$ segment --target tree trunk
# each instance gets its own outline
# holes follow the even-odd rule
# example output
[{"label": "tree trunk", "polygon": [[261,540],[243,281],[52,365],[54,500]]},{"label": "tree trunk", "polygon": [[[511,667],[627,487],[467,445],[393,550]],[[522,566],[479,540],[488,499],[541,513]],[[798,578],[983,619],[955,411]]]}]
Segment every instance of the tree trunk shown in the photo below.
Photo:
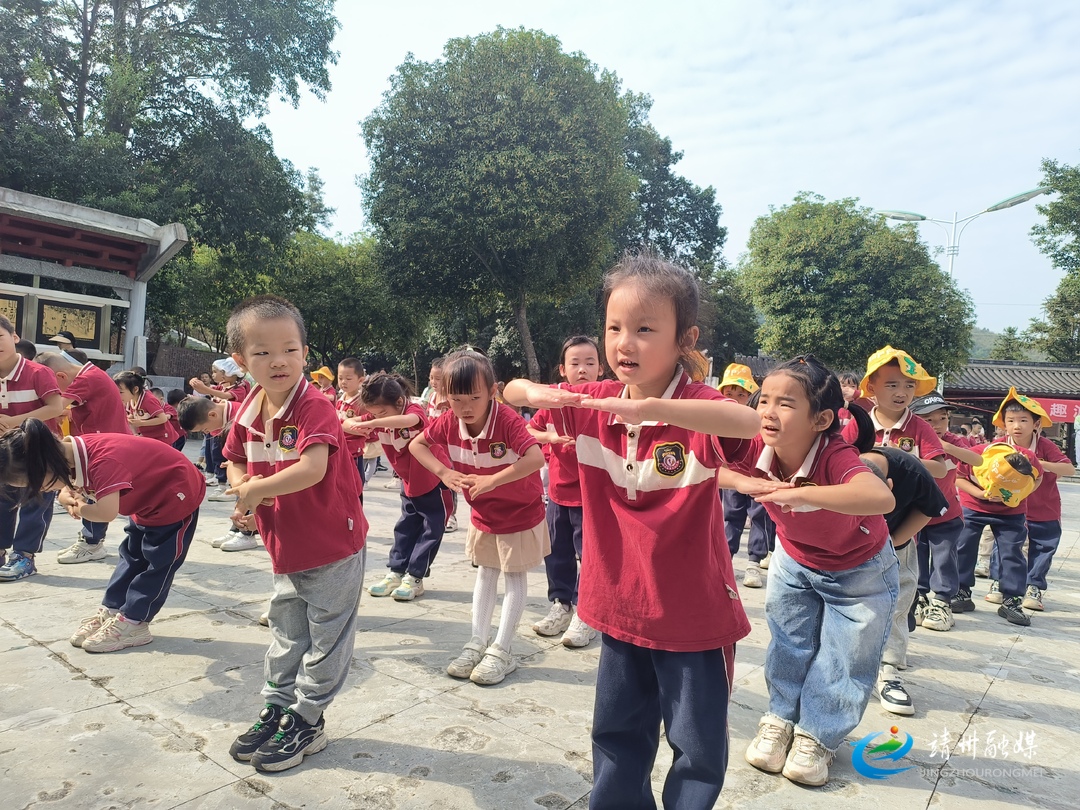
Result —
[{"label": "tree trunk", "polygon": [[535,382],[539,382],[540,372],[535,350],[527,320],[525,292],[522,292],[519,299],[514,308],[514,315],[525,355],[528,377]]}]

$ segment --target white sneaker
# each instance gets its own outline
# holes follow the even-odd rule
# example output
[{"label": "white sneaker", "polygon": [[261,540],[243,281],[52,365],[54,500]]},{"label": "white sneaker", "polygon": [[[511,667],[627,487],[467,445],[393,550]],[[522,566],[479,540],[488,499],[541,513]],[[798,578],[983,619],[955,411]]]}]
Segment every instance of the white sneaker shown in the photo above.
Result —
[{"label": "white sneaker", "polygon": [[462,651],[456,659],[447,666],[447,673],[452,677],[465,679],[470,678],[472,672],[484,657],[487,647],[486,642],[478,637],[473,636],[469,642],[465,644]]},{"label": "white sneaker", "polygon": [[744,587],[756,589],[763,587],[762,570],[759,563],[750,562],[745,570],[743,582]]},{"label": "white sneaker", "polygon": [[78,629],[69,639],[72,646],[81,648],[84,640],[94,634],[105,624],[113,618],[115,614],[111,611],[103,606],[101,606],[95,615],[82,619]]},{"label": "white sneaker", "polygon": [[768,570],[771,560],[772,553],[770,550],[763,559],[759,563],[759,567],[764,570]]},{"label": "white sneaker", "polygon": [[974,571],[975,576],[978,578],[989,578],[990,574],[990,563],[988,558],[986,559],[980,559],[976,564]]},{"label": "white sneaker", "polygon": [[400,489],[402,485],[402,480],[398,477],[394,476],[383,485],[383,488],[389,490]]},{"label": "white sneaker", "polygon": [[222,544],[227,540],[231,540],[240,533],[240,529],[230,529],[220,537],[216,537],[210,541],[210,548],[221,548]]},{"label": "white sneaker", "polygon": [[445,528],[445,532],[454,532],[458,530],[458,524],[456,516],[457,515],[451,514],[448,519]]},{"label": "white sneaker", "polygon": [[545,617],[533,625],[532,629],[539,635],[547,637],[559,635],[565,632],[570,625],[574,614],[572,606],[563,604],[560,600],[555,600]]},{"label": "white sneaker", "polygon": [[208,488],[208,493],[207,500],[211,502],[235,502],[237,496],[226,494],[226,490],[230,488],[226,485],[222,485],[215,489],[211,488]]},{"label": "white sneaker", "polygon": [[496,643],[487,648],[483,658],[470,673],[470,680],[479,685],[492,685],[500,682],[517,668],[517,661],[509,652],[504,650]]},{"label": "white sneaker", "polygon": [[760,721],[757,733],[745,753],[745,760],[757,769],[770,773],[779,773],[783,769],[788,750],[792,742],[793,730],[792,726],[780,723],[768,718],[764,718]]},{"label": "white sneaker", "polygon": [[104,543],[90,544],[80,537],[74,544],[59,553],[57,559],[60,564],[75,564],[104,559],[106,555]]},{"label": "white sneaker", "polygon": [[955,624],[949,602],[931,598],[923,612],[921,627],[928,629],[943,632],[950,630]]},{"label": "white sneaker", "polygon": [[145,645],[152,642],[153,638],[150,632],[148,623],[133,624],[123,620],[118,615],[111,617],[95,632],[86,638],[81,645],[83,650],[94,653],[113,652],[132,647]]},{"label": "white sneaker", "polygon": [[220,549],[227,552],[244,551],[262,547],[257,535],[247,535],[239,532],[235,535],[220,544]]},{"label": "white sneaker", "polygon": [[575,611],[568,627],[562,637],[561,642],[563,646],[570,648],[581,648],[587,646],[596,635],[596,631],[581,620],[577,612]]},{"label": "white sneaker", "polygon": [[422,578],[416,577],[406,574],[401,578],[401,582],[391,593],[392,598],[396,601],[411,601],[416,598],[422,596],[425,592]]},{"label": "white sneaker", "polygon": [[821,786],[828,782],[830,765],[834,755],[810,737],[798,733],[794,739],[782,771],[783,775],[791,781],[810,786]]},{"label": "white sneaker", "polygon": [[267,611],[260,614],[258,618],[258,624],[265,627],[269,627],[269,618],[268,611]]}]

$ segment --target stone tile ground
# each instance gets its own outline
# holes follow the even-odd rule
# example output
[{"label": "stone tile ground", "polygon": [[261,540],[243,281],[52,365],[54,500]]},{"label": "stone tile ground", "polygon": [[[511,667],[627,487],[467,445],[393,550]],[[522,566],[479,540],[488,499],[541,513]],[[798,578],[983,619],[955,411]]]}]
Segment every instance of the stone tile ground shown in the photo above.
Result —
[{"label": "stone tile ground", "polygon": [[[64,515],[56,517],[37,577],[0,585],[0,804],[4,808],[324,808],[421,809],[586,808],[591,778],[589,734],[598,647],[571,651],[531,633],[530,627],[547,609],[543,570],[530,574],[530,600],[514,646],[523,666],[500,686],[482,687],[448,678],[443,669],[468,637],[473,570],[464,558],[464,530],[447,536],[426,596],[411,604],[363,595],[353,667],[346,687],[326,716],[331,745],[297,769],[277,775],[258,774],[227,756],[230,742],[257,714],[267,631],[255,622],[270,592],[269,562],[263,550],[228,554],[211,548],[210,541],[226,529],[226,504],[203,506],[198,535],[148,647],[95,657],[67,643],[79,618],[93,612],[115,561],[123,523],[110,527],[108,560],[76,566],[56,565],[55,553],[70,543],[78,527]],[[762,666],[768,638],[763,616],[764,591],[742,590],[754,632],[739,645],[731,717],[731,765],[719,808],[973,808],[1074,808],[1080,805],[1080,773],[1075,759],[1080,723],[1080,485],[1064,483],[1065,530],[1044,612],[1027,629],[1007,625],[983,601],[948,634],[914,633],[908,683],[918,711],[914,718],[895,718],[872,702],[851,741],[896,726],[915,743],[901,764],[910,769],[876,782],[853,770],[849,745],[840,750],[826,789],[806,789],[750,768],[741,758],[767,702]],[[377,581],[383,572],[399,502],[381,474],[364,496],[371,522],[367,582]],[[670,756],[663,742],[653,778],[658,797]]]}]

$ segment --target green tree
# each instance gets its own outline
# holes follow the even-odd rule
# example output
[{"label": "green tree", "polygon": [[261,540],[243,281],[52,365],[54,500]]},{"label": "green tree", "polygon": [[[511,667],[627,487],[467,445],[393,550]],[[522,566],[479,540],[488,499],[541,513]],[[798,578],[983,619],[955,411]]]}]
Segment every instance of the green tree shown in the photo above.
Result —
[{"label": "green tree", "polygon": [[1049,202],[1038,205],[1036,210],[1046,218],[1046,222],[1032,227],[1032,238],[1039,250],[1050,258],[1054,266],[1065,272],[1080,273],[1080,166],[1070,166],[1047,159],[1042,161],[1042,185],[1047,187],[1058,196]]},{"label": "green tree", "polygon": [[478,298],[512,312],[530,378],[540,373],[528,317],[531,302],[558,301],[597,284],[603,268],[613,253],[615,231],[629,213],[634,185],[624,153],[628,114],[615,75],[600,71],[580,53],[564,54],[557,39],[540,31],[498,29],[490,34],[448,41],[441,61],[421,62],[410,55],[394,76],[382,104],[362,125],[371,160],[370,173],[362,181],[368,217],[378,233],[393,290],[445,311]]},{"label": "green tree", "polygon": [[1004,360],[1023,361],[1027,360],[1027,341],[1015,327],[1008,327],[999,335],[991,349],[989,357],[996,360]]},{"label": "green tree", "polygon": [[969,298],[933,260],[912,226],[889,227],[869,209],[859,207],[854,199],[826,202],[821,196],[803,192],[789,204],[758,218],[752,229],[742,270],[756,307],[765,319],[759,332],[763,349],[781,358],[811,351],[834,368],[858,368],[872,352],[888,344],[907,350],[932,373],[942,375],[959,369],[967,360],[973,322],[973,306]]},{"label": "green tree", "polygon": [[1031,346],[1045,354],[1050,361],[1066,363],[1080,363],[1080,270],[1069,270],[1062,279],[1055,293],[1043,302],[1043,317],[1032,320],[1024,336]]}]

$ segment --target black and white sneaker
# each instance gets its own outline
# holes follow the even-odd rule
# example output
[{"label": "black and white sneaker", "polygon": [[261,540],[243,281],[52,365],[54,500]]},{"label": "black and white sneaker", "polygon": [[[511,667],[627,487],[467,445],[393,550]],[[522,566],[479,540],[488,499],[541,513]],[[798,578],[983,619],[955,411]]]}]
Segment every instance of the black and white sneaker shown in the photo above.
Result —
[{"label": "black and white sneaker", "polygon": [[957,595],[951,601],[951,610],[953,614],[974,611],[975,605],[971,597],[971,591],[967,588],[960,588]]},{"label": "black and white sneaker", "polygon": [[998,615],[1013,624],[1021,626],[1030,626],[1031,622],[1030,618],[1024,611],[1022,605],[1023,597],[1018,596],[1004,598],[997,611]]},{"label": "black and white sneaker", "polygon": [[258,771],[269,772],[283,771],[299,765],[305,756],[316,753],[324,749],[329,742],[324,730],[324,720],[322,716],[314,726],[308,723],[299,716],[287,710],[282,713],[276,733],[257,750],[251,758],[251,763]]},{"label": "black and white sneaker", "polygon": [[235,740],[230,749],[230,755],[238,761],[245,762],[250,761],[254,753],[277,733],[280,720],[284,710],[281,706],[267,704],[260,713],[258,721]]},{"label": "black and white sneaker", "polygon": [[915,713],[913,702],[900,680],[889,680],[882,683],[879,690],[880,704],[886,710],[894,714],[909,716]]}]

